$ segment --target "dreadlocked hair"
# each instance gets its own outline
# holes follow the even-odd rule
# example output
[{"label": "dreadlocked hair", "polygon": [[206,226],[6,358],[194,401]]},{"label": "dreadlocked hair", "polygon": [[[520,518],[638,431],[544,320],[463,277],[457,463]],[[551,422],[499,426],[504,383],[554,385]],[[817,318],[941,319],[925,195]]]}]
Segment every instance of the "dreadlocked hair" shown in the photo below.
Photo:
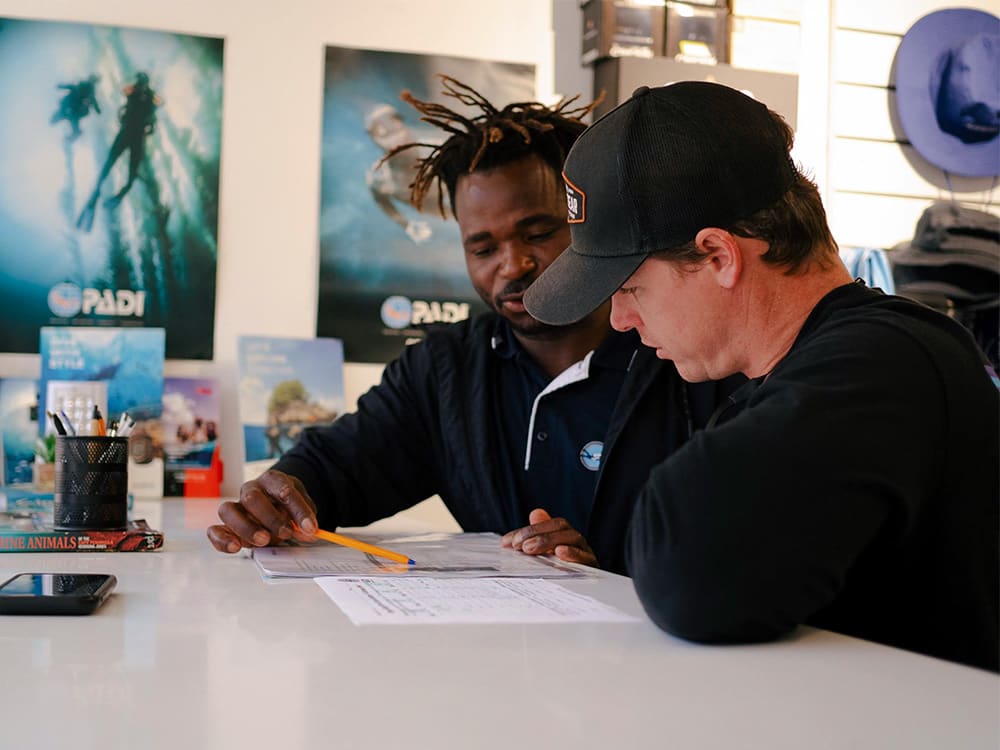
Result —
[{"label": "dreadlocked hair", "polygon": [[[452,134],[440,145],[416,142],[400,145],[387,152],[380,163],[401,152],[414,148],[431,148],[430,153],[419,162],[414,180],[410,185],[412,204],[419,207],[436,181],[447,189],[450,205],[454,209],[455,190],[459,176],[489,170],[536,154],[559,174],[571,145],[587,126],[580,119],[590,113],[603,99],[603,95],[588,105],[574,105],[579,96],[561,100],[551,108],[536,101],[511,103],[499,110],[474,89],[447,75],[439,74],[443,87],[443,95],[454,98],[464,105],[478,109],[480,114],[468,117],[437,103],[419,100],[408,91],[403,91],[399,97],[422,114],[420,119]],[[438,207],[442,217],[446,217],[443,190],[438,190]]]}]

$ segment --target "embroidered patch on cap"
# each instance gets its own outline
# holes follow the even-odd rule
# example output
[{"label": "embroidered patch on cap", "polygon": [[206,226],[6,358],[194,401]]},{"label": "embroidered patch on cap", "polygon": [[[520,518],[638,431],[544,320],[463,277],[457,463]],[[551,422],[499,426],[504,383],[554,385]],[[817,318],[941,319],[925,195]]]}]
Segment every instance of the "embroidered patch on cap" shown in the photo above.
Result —
[{"label": "embroidered patch on cap", "polygon": [[585,220],[586,206],[586,196],[584,192],[578,188],[568,179],[564,172],[563,177],[565,183],[567,200],[568,218],[568,223],[583,223]]}]

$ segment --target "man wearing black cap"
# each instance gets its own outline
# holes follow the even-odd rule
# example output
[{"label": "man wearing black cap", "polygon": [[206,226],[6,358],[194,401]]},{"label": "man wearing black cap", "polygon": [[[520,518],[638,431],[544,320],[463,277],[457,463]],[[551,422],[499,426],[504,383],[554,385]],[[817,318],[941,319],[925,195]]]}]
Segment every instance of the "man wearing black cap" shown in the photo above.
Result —
[{"label": "man wearing black cap", "polygon": [[967,332],[949,318],[916,304],[854,283],[840,262],[815,185],[798,171],[789,156],[793,134],[779,116],[740,92],[717,84],[687,82],[641,90],[582,134],[564,164],[573,243],[526,292],[525,305],[535,318],[551,324],[569,324],[610,298],[615,329],[635,329],[660,358],[672,359],[685,380],[702,381],[741,372],[751,378],[692,440],[652,471],[640,494],[628,533],[626,562],[646,611],[657,624],[676,635],[708,643],[774,639],[805,623],[997,671],[998,631],[998,434],[998,395],[991,370]]}]

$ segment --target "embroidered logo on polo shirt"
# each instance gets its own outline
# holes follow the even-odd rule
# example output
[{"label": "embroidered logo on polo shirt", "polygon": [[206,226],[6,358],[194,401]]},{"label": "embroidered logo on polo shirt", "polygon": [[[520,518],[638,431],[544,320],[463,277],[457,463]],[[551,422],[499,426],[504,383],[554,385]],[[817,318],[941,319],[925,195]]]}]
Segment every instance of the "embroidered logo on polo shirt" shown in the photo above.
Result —
[{"label": "embroidered logo on polo shirt", "polygon": [[591,471],[596,471],[599,469],[603,451],[603,442],[599,441],[590,441],[584,445],[579,454],[581,464],[587,469]]},{"label": "embroidered logo on polo shirt", "polygon": [[585,193],[573,184],[563,172],[563,177],[565,184],[567,198],[568,220],[569,223],[583,223],[585,220],[586,208],[586,197]]}]

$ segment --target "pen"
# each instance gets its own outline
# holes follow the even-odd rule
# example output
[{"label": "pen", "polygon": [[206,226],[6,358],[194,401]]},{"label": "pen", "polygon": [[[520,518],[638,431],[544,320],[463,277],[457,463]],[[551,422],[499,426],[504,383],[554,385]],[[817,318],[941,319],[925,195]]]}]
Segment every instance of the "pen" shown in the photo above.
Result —
[{"label": "pen", "polygon": [[410,565],[414,565],[415,561],[400,553],[395,552],[382,548],[342,535],[320,529],[316,533],[316,537],[330,542],[362,551],[372,555],[379,556],[393,561]]},{"label": "pen", "polygon": [[63,436],[67,435],[67,432],[61,421],[57,415],[51,412],[47,412],[48,417],[50,418],[56,430],[57,434]]},{"label": "pen", "polygon": [[117,437],[126,437],[130,435],[134,428],[136,423],[126,412],[123,412],[118,424],[117,433]]},{"label": "pen", "polygon": [[61,417],[67,434],[73,436],[77,435],[76,427],[70,419],[64,410],[60,410],[59,415]]}]

